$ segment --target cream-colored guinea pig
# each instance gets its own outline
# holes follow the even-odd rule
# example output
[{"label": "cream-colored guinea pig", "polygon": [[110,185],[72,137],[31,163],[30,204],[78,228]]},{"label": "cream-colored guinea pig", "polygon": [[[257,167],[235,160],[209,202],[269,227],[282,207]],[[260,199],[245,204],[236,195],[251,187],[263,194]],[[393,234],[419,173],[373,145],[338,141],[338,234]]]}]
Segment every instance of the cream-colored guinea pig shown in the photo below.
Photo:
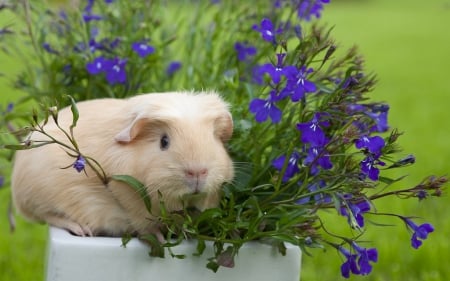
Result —
[{"label": "cream-colored guinea pig", "polygon": [[[77,103],[80,117],[73,133],[82,153],[98,161],[108,176],[115,175],[131,175],[143,183],[152,201],[152,215],[159,214],[158,190],[162,195],[166,208],[170,211],[182,209],[181,197],[188,194],[199,194],[198,199],[190,204],[201,210],[217,206],[220,200],[220,189],[223,184],[232,181],[234,175],[232,162],[224,146],[225,142],[230,139],[233,129],[233,122],[226,103],[215,93],[157,93],[139,95],[126,100],[114,99],[100,99]],[[159,232],[154,215],[150,216],[141,198],[129,185],[116,181],[110,181],[106,186],[87,165],[85,172],[78,173],[75,169],[60,169],[73,163],[75,159],[69,156],[63,148],[55,143],[37,148],[17,152],[12,175],[12,191],[15,208],[26,218],[66,229],[77,235],[84,236],[100,235],[119,236],[125,233],[144,234]],[[58,124],[67,130],[72,122],[72,114],[69,107],[59,111]],[[67,139],[54,123],[49,121],[45,128],[52,136],[67,143]],[[30,140],[46,140],[45,136],[33,132]]]}]

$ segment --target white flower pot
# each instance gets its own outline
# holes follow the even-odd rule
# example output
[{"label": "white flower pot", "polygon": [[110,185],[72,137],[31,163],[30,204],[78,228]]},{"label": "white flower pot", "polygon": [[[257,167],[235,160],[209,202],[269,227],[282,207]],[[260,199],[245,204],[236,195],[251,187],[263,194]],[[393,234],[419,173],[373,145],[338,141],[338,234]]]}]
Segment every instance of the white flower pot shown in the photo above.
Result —
[{"label": "white flower pot", "polygon": [[273,247],[256,242],[244,244],[235,260],[235,268],[226,268],[220,267],[217,274],[206,268],[207,258],[212,256],[212,244],[208,244],[204,254],[200,257],[190,255],[196,252],[196,242],[186,241],[172,249],[174,254],[187,254],[185,259],[172,258],[166,251],[166,259],[149,257],[149,247],[137,239],[132,239],[124,249],[120,238],[98,237],[77,237],[61,229],[50,227],[49,234],[46,281],[103,281],[130,280],[187,281],[191,280],[200,281],[228,281],[232,280],[259,281],[272,281],[276,280],[291,281],[296,281],[300,280],[301,252],[298,247],[286,244],[287,253],[284,257]]}]

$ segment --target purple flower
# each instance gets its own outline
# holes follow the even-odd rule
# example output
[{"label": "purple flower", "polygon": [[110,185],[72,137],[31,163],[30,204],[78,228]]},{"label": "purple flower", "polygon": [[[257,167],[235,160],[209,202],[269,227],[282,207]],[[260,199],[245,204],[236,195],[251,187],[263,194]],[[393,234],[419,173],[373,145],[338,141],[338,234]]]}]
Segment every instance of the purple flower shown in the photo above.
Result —
[{"label": "purple flower", "polygon": [[96,58],[95,58],[93,62],[90,62],[86,64],[86,68],[89,74],[95,75],[105,71],[105,68],[108,63],[108,60],[101,56]]},{"label": "purple flower", "polygon": [[311,93],[316,91],[317,89],[315,84],[306,78],[309,74],[313,72],[313,68],[306,69],[306,66],[302,66],[300,69],[292,68],[286,73],[287,81],[286,88],[283,90],[291,95],[291,99],[294,103],[304,98],[305,93]]},{"label": "purple flower", "polygon": [[100,20],[103,18],[99,15],[96,15],[92,13],[92,9],[95,1],[93,0],[88,0],[88,2],[85,8],[84,9],[83,15],[83,19],[86,23],[87,22],[94,20]]},{"label": "purple flower", "polygon": [[371,262],[378,262],[378,251],[374,248],[366,249],[368,248],[363,248],[358,245],[354,242],[352,242],[351,245],[355,253],[352,253],[348,250],[340,246],[339,246],[338,250],[348,259],[341,265],[341,273],[344,278],[349,278],[350,272],[356,275],[367,275],[372,271],[372,267]]},{"label": "purple flower", "polygon": [[371,207],[370,203],[368,201],[364,200],[358,203],[346,202],[346,206],[342,205],[340,209],[340,214],[343,216],[347,216],[348,220],[348,223],[352,226],[354,225],[353,220],[354,219],[360,228],[364,226],[364,219],[363,215],[364,213],[369,211]]},{"label": "purple flower", "polygon": [[434,231],[434,227],[431,224],[427,223],[422,224],[419,226],[414,223],[411,219],[405,217],[401,217],[409,228],[413,231],[413,234],[411,238],[411,244],[413,248],[417,249],[422,245],[422,241],[420,240],[425,240],[428,236],[428,234]]},{"label": "purple flower", "polygon": [[329,127],[329,121],[320,121],[323,114],[315,113],[311,121],[303,123],[297,123],[297,129],[302,132],[301,137],[301,141],[304,143],[310,143],[312,146],[321,147],[327,144],[328,140],[325,135],[321,127]]},{"label": "purple flower", "polygon": [[370,117],[376,124],[370,128],[367,127],[367,125],[360,122],[356,122],[356,126],[363,132],[369,131],[372,132],[386,132],[389,128],[387,121],[388,113],[389,109],[389,105],[385,104],[373,104],[367,105],[353,104],[348,106],[348,110],[350,114],[362,113]]},{"label": "purple flower", "polygon": [[343,247],[338,247],[339,251],[345,256],[346,260],[341,266],[341,275],[346,278],[349,278],[350,274],[350,272],[356,275],[360,274],[360,272],[356,261],[357,255],[355,254],[351,254],[351,252]]},{"label": "purple flower", "polygon": [[52,48],[49,43],[46,42],[42,44],[43,49],[46,51],[51,54],[59,54],[59,52]]},{"label": "purple flower", "polygon": [[342,85],[342,88],[345,89],[350,88],[359,84],[360,79],[364,77],[363,73],[359,73],[353,76],[350,76],[346,79]]},{"label": "purple flower", "polygon": [[297,204],[305,204],[309,202],[310,202],[312,198],[314,202],[314,204],[323,204],[330,203],[332,202],[332,198],[327,194],[323,193],[317,193],[319,191],[323,188],[327,186],[326,185],[325,181],[321,180],[319,182],[315,182],[311,184],[308,185],[308,189],[311,193],[315,193],[312,197],[304,197],[297,201]]},{"label": "purple flower", "polygon": [[10,104],[9,102],[6,108],[6,113],[7,113],[11,112],[14,108],[14,103],[10,102]]},{"label": "purple flower", "polygon": [[[300,154],[297,152],[293,152],[289,158],[285,172],[283,176],[283,182],[286,182],[297,174],[300,170],[298,165],[300,157]],[[272,164],[278,171],[282,171],[283,168],[286,160],[286,157],[287,156],[283,155],[273,160]]]},{"label": "purple flower", "polygon": [[93,53],[97,50],[101,50],[104,49],[102,44],[98,43],[97,43],[95,39],[91,38],[89,41],[89,50],[92,54]]},{"label": "purple flower", "polygon": [[276,90],[271,90],[269,96],[266,100],[257,98],[251,101],[249,107],[250,111],[255,114],[256,121],[260,123],[266,121],[269,116],[273,123],[277,123],[281,121],[282,113],[280,109],[276,107],[275,103],[281,99],[277,94]]},{"label": "purple flower", "polygon": [[73,164],[72,166],[76,169],[79,173],[85,169],[86,162],[83,156],[79,155],[76,160]]},{"label": "purple flower", "polygon": [[4,176],[2,175],[0,175],[0,187],[4,187],[3,186],[5,182]]},{"label": "purple flower", "polygon": [[319,166],[326,170],[331,169],[333,166],[332,161],[331,163],[330,157],[325,148],[317,146],[313,146],[308,149],[308,153],[307,156],[304,161],[303,164],[307,166],[310,165],[310,172],[313,176],[319,172],[318,166],[319,168]]},{"label": "purple flower", "polygon": [[102,16],[88,13],[83,13],[83,20],[86,22],[88,22],[96,20],[101,20],[102,18]]},{"label": "purple flower", "polygon": [[275,29],[272,22],[271,23],[270,19],[265,18],[261,21],[260,26],[256,25],[252,26],[253,30],[260,32],[263,39],[267,41],[272,43],[276,43],[276,35],[277,35],[283,32],[281,28],[276,30]]},{"label": "purple flower", "polygon": [[144,58],[149,55],[153,53],[154,53],[155,49],[153,46],[146,44],[146,42],[144,41],[142,42],[136,42],[132,44],[132,48],[140,57]]},{"label": "purple flower", "polygon": [[375,166],[378,165],[383,166],[386,164],[378,159],[379,155],[369,153],[364,160],[363,159],[360,163],[362,173],[368,176],[370,180],[377,181],[379,178],[379,169]]},{"label": "purple flower", "polygon": [[181,62],[177,61],[174,61],[170,63],[166,69],[166,74],[169,76],[173,76],[175,72],[176,72],[180,69],[182,65]]},{"label": "purple flower", "polygon": [[126,64],[126,60],[125,59],[121,59],[116,57],[115,59],[108,61],[107,66],[105,70],[106,75],[106,79],[110,85],[113,85],[117,83],[121,83],[121,84],[125,83],[127,78],[125,68]]},{"label": "purple flower", "polygon": [[389,169],[392,168],[402,167],[410,164],[414,164],[416,160],[414,155],[411,155],[411,154],[397,161],[388,167]]},{"label": "purple flower", "polygon": [[427,198],[428,196],[428,194],[426,190],[420,190],[416,193],[416,197],[418,197],[419,201],[420,201]]},{"label": "purple flower", "polygon": [[95,0],[87,0],[87,4],[85,8],[84,9],[85,12],[90,13],[92,12],[92,10]]},{"label": "purple flower", "polygon": [[284,67],[283,64],[283,60],[287,54],[283,53],[279,53],[278,55],[277,53],[277,63],[278,64],[274,65],[271,63],[269,63],[256,67],[255,72],[254,78],[257,83],[262,84],[264,74],[269,74],[273,83],[275,84],[279,84],[281,80],[281,77],[287,73],[292,72],[295,67],[293,66],[288,66]]},{"label": "purple flower", "polygon": [[364,148],[368,149],[368,151],[374,154],[380,154],[382,149],[385,145],[385,142],[383,138],[379,136],[367,137],[369,136],[362,136],[360,139],[356,140],[355,144],[356,148],[360,149]]},{"label": "purple flower", "polygon": [[385,104],[381,104],[383,105],[376,105],[371,107],[372,111],[370,112],[366,112],[367,115],[373,119],[376,123],[376,125],[371,128],[371,131],[384,132],[386,132],[389,128],[387,120],[388,113],[389,109],[389,105]]},{"label": "purple flower", "polygon": [[107,59],[101,56],[94,59],[94,61],[86,64],[86,68],[89,74],[95,75],[101,73],[106,73],[106,79],[111,86],[117,83],[125,83],[127,78],[125,68],[126,64],[126,60],[118,58],[111,59]]},{"label": "purple flower", "polygon": [[247,60],[249,56],[253,56],[256,54],[257,50],[254,46],[252,46],[247,43],[236,42],[234,46],[235,51],[236,49],[238,59],[239,61],[243,61]]},{"label": "purple flower", "polygon": [[359,246],[354,242],[352,244],[353,247],[357,253],[359,258],[358,259],[359,272],[361,275],[365,275],[369,274],[372,270],[372,266],[369,262],[377,262],[378,260],[378,254],[376,249],[374,248],[367,249]]},{"label": "purple flower", "polygon": [[311,20],[311,16],[315,16],[316,18],[320,18],[322,10],[323,10],[323,4],[326,4],[330,2],[330,0],[312,0],[314,1],[306,0],[301,0],[299,4],[298,3],[297,14],[298,18],[303,19],[307,21]]}]

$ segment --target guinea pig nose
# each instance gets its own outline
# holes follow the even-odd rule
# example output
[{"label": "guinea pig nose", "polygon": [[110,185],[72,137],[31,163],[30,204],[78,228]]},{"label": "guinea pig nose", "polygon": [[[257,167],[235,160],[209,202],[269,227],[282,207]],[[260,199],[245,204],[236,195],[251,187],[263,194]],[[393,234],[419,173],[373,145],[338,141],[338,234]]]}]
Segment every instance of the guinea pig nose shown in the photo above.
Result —
[{"label": "guinea pig nose", "polygon": [[208,174],[208,169],[204,168],[196,168],[198,169],[190,168],[192,169],[187,169],[186,168],[185,173],[188,178],[203,178],[207,176]]}]

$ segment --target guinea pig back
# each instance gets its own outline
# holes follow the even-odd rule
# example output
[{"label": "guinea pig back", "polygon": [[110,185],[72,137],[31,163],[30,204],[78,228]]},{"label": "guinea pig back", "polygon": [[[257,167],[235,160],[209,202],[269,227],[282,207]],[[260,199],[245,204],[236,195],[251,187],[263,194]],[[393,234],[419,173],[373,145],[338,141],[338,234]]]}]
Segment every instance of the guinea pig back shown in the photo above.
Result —
[{"label": "guinea pig back", "polygon": [[[107,175],[131,175],[144,184],[152,202],[152,216],[148,213],[141,197],[130,187],[123,183],[112,180],[105,185],[88,166],[80,174],[73,168],[63,169],[75,161],[60,145],[52,144],[16,152],[12,178],[12,191],[14,204],[19,213],[31,220],[48,223],[58,227],[65,228],[78,235],[102,235],[117,236],[127,233],[145,234],[158,232],[154,219],[159,213],[159,193],[167,210],[172,211],[182,209],[186,195],[197,194],[187,203],[201,210],[217,206],[219,202],[221,186],[234,178],[233,165],[224,145],[232,136],[233,122],[226,103],[215,93],[155,93],[139,95],[126,100],[104,99],[85,101],[77,104],[80,116],[74,131],[74,135],[82,154],[98,161]],[[68,107],[59,111],[58,124],[67,131],[72,122],[72,113]],[[52,121],[45,125],[45,130],[56,139],[68,143],[67,139]],[[47,140],[46,136],[35,132],[28,138],[32,141]]]}]

